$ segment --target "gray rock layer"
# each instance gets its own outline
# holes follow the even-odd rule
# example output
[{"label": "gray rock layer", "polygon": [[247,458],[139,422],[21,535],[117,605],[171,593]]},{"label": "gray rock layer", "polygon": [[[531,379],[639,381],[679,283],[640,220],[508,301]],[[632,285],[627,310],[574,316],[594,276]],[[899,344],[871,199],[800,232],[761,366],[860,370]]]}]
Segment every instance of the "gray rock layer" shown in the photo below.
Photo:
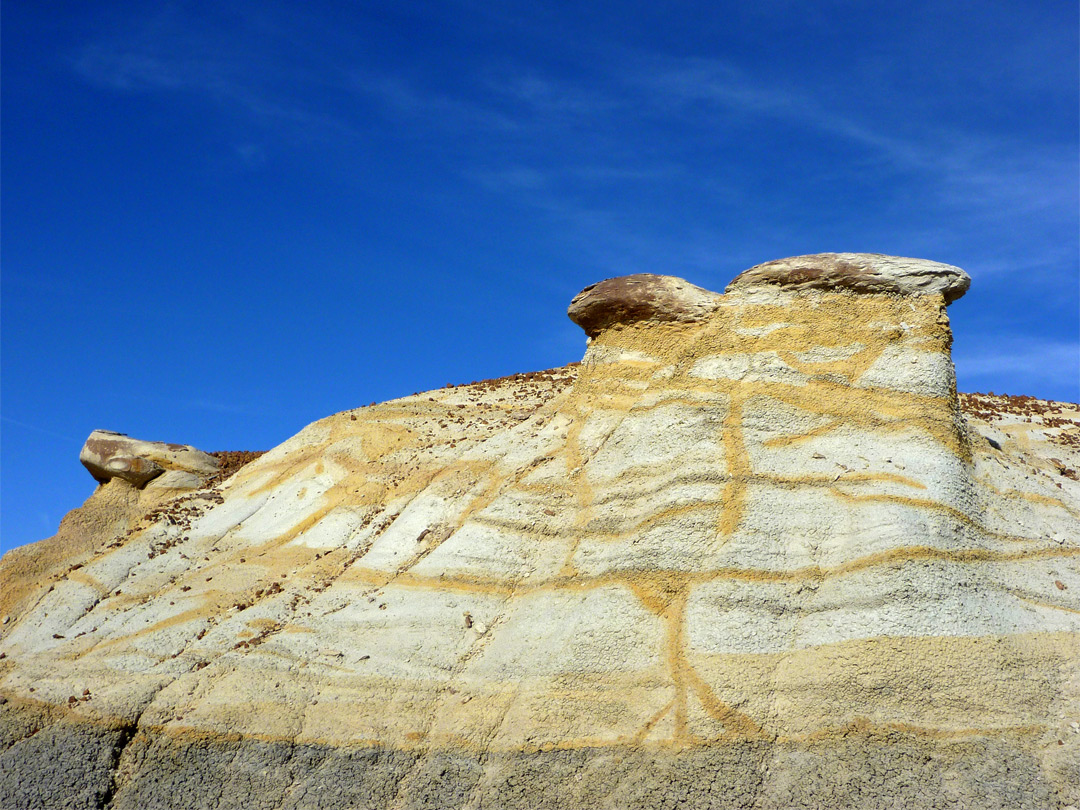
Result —
[{"label": "gray rock layer", "polygon": [[846,290],[858,293],[921,294],[942,294],[948,304],[961,297],[970,286],[970,276],[958,267],[926,260],[867,253],[824,253],[780,259],[757,265],[745,271],[730,283],[726,291],[744,290],[763,285],[772,285],[791,290]]},{"label": "gray rock layer", "polygon": [[1056,806],[1053,787],[1041,776],[1038,758],[1021,739],[1007,735],[994,740],[934,740],[912,734],[854,733],[841,742],[772,744],[744,741],[680,749],[592,748],[473,755],[459,750],[404,751],[380,747],[334,747],[249,740],[192,739],[58,722],[0,752],[0,806],[6,810],[106,808],[110,810],[260,810],[360,810],[479,810],[490,808],[533,810],[592,807],[613,810],[625,807],[780,810],[826,807],[835,810],[896,807],[911,810],[964,806],[1006,810],[1039,810]]}]

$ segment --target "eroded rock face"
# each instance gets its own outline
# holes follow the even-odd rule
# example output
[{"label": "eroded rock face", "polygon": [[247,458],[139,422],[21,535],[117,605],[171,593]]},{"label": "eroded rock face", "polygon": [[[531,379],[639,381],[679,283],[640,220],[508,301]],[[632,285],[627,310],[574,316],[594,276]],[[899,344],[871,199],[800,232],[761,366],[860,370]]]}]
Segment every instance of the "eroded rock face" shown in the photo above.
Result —
[{"label": "eroded rock face", "polygon": [[781,259],[757,265],[743,272],[727,288],[728,292],[745,290],[764,285],[771,285],[790,290],[823,290],[914,295],[941,294],[949,304],[963,295],[970,286],[970,276],[960,268],[926,260],[867,253],[823,253]]},{"label": "eroded rock face", "polygon": [[591,337],[612,326],[643,321],[662,322],[690,322],[700,320],[717,307],[720,296],[678,277],[649,274],[635,274],[605,280],[587,287],[575,296],[568,309],[568,316]]},{"label": "eroded rock face", "polygon": [[868,808],[1047,808],[1079,803],[1080,701],[1080,405],[969,398],[966,417],[955,393],[943,296],[851,295],[849,290],[784,291],[768,285],[709,298],[692,317],[622,319],[597,328],[582,365],[411,396],[317,421],[216,488],[189,493],[68,569],[37,581],[0,638],[0,805],[31,806],[60,771],[84,806],[122,808],[206,806],[453,808]]},{"label": "eroded rock face", "polygon": [[139,488],[169,471],[169,484],[176,488],[194,488],[220,468],[218,459],[191,446],[139,440],[120,433],[96,429],[89,436],[80,453],[80,460],[95,479],[102,483],[116,478],[126,481]]}]

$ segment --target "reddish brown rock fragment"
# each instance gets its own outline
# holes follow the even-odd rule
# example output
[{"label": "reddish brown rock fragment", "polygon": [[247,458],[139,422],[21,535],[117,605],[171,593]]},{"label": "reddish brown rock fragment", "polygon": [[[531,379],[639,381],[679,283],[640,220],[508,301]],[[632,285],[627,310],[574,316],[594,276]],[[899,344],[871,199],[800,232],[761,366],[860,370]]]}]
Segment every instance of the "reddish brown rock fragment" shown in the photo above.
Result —
[{"label": "reddish brown rock fragment", "polygon": [[679,321],[686,322],[699,320],[717,308],[721,296],[677,277],[649,274],[635,274],[605,280],[587,287],[575,296],[568,308],[568,316],[591,337],[612,326],[640,321]]}]

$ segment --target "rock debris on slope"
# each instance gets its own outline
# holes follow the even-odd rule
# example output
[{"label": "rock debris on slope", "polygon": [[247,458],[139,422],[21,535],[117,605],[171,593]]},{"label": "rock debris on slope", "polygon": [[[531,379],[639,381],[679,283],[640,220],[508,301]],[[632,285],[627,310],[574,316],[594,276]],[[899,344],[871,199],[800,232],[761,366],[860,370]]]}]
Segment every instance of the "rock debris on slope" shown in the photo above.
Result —
[{"label": "rock debris on slope", "polygon": [[138,489],[120,476],[104,483],[51,540],[8,554],[0,565],[0,807],[524,808],[1057,807],[1080,803],[1080,566],[1080,409],[1074,404],[955,392],[946,304],[967,289],[967,274],[946,265],[870,254],[821,254],[752,267],[719,296],[675,278],[644,275],[600,282],[575,297],[570,313],[591,338],[582,364],[430,392],[324,418],[220,482],[185,490]]}]

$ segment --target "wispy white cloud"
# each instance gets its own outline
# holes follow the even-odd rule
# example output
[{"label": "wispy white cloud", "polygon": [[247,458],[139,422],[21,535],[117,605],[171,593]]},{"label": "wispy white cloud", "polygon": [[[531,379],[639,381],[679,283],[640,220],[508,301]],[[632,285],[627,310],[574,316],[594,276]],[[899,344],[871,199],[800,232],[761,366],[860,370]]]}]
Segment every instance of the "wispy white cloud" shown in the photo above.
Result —
[{"label": "wispy white cloud", "polygon": [[[563,237],[580,242],[610,268],[672,265],[689,273],[730,254],[732,240],[705,232],[721,218],[708,212],[738,210],[743,199],[767,197],[770,191],[752,188],[709,161],[735,122],[745,132],[780,124],[820,136],[819,142],[849,147],[853,155],[844,180],[876,192],[883,214],[919,212],[923,221],[903,234],[903,243],[928,254],[968,255],[983,278],[1005,278],[1018,272],[1053,275],[1075,266],[1074,250],[1051,235],[1075,224],[1078,166],[1074,147],[1043,146],[898,115],[878,115],[844,101],[860,81],[857,73],[843,78],[851,87],[830,87],[827,80],[788,73],[779,79],[751,73],[738,64],[715,58],[677,57],[613,50],[598,42],[589,70],[558,73],[523,62],[471,67],[453,83],[419,72],[331,60],[309,47],[310,64],[275,57],[274,48],[249,35],[225,46],[215,31],[170,5],[153,17],[128,24],[86,45],[74,61],[75,69],[88,81],[123,92],[194,93],[267,125],[263,131],[354,142],[370,127],[372,114],[406,138],[438,150],[457,174],[488,193],[501,195],[563,223]],[[642,203],[622,193],[633,184],[677,190],[667,196],[696,202],[699,212],[691,221],[660,223],[643,216]],[[246,166],[258,165],[268,153],[254,136],[236,148],[235,157]],[[356,103],[315,107],[309,96],[328,87]],[[1010,238],[1010,229],[1048,229],[1036,252],[1022,238]],[[784,222],[783,201],[778,199],[772,229],[794,229]],[[994,235],[994,245],[984,249],[986,232]]]},{"label": "wispy white cloud", "polygon": [[[513,166],[475,172],[473,178],[490,190],[531,191],[543,185],[554,190],[553,171],[564,181],[576,172],[581,180],[651,179],[669,181],[680,178],[706,184],[716,177],[670,161],[660,169],[634,163],[641,158],[627,134],[644,121],[668,127],[682,118],[697,128],[714,119],[719,133],[731,118],[763,122],[784,122],[862,150],[859,168],[866,183],[879,182],[883,199],[895,196],[901,206],[939,206],[958,217],[989,223],[1034,214],[1075,219],[1077,183],[1062,179],[1076,177],[1079,163],[1072,147],[1033,147],[1027,143],[933,123],[900,129],[883,120],[867,120],[828,101],[838,94],[815,86],[769,82],[751,76],[736,66],[714,59],[637,56],[632,69],[590,84],[527,73],[490,78],[483,84],[490,94],[487,98],[456,98],[424,92],[400,77],[365,79],[364,88],[381,96],[392,109],[424,118],[437,130],[466,123],[476,128],[514,132],[537,143],[566,142],[557,136],[582,132],[601,143],[611,142],[607,163],[582,160],[585,138],[572,142],[553,167],[548,153],[540,156],[545,168]],[[588,164],[575,170],[574,161]]]},{"label": "wispy white cloud", "polygon": [[200,27],[175,4],[165,3],[150,15],[129,17],[115,23],[111,31],[85,44],[72,58],[72,68],[86,80],[101,86],[123,91],[199,89],[223,97],[242,96],[244,53],[238,53],[236,41],[227,42],[210,27]]},{"label": "wispy white cloud", "polygon": [[908,167],[925,168],[928,164],[928,156],[912,143],[844,114],[821,100],[812,92],[793,84],[783,85],[754,79],[738,67],[715,58],[650,58],[642,70],[630,77],[647,93],[654,107],[670,114],[688,114],[695,117],[715,112],[793,122],[824,134],[837,136],[849,142],[875,150]]},{"label": "wispy white cloud", "polygon": [[556,125],[563,126],[580,121],[596,121],[630,109],[634,100],[623,95],[617,95],[594,83],[541,76],[533,70],[484,76],[483,85],[494,101],[541,125],[548,126]]},{"label": "wispy white cloud", "polygon": [[175,90],[207,83],[212,73],[204,69],[193,74],[190,64],[182,65],[167,62],[155,54],[126,51],[105,43],[94,43],[85,47],[73,61],[73,66],[78,74],[91,82],[102,86],[124,91],[155,89]]},{"label": "wispy white cloud", "polygon": [[[858,164],[861,185],[878,183],[883,206],[892,205],[898,212],[937,211],[935,233],[912,231],[904,240],[913,244],[925,243],[927,255],[944,252],[971,256],[981,279],[1009,276],[1060,278],[1063,272],[1075,272],[1077,262],[1075,242],[1062,242],[1056,235],[1080,225],[1077,207],[1079,163],[1073,145],[1034,144],[1002,134],[994,135],[929,121],[922,126],[892,127],[887,121],[868,119],[827,101],[841,94],[818,85],[799,84],[796,78],[783,85],[754,78],[736,66],[715,59],[641,57],[638,68],[621,75],[626,104],[611,103],[611,89],[598,93],[595,105],[581,102],[581,89],[572,85],[563,89],[549,81],[536,91],[527,83],[519,95],[528,101],[565,95],[579,100],[568,107],[585,116],[592,105],[603,115],[619,115],[632,108],[637,117],[683,119],[692,127],[713,120],[719,133],[731,118],[742,119],[747,125],[783,122],[860,149],[864,156]],[[665,182],[689,177],[704,190],[718,175],[669,165]],[[736,196],[722,188],[709,188],[701,203]],[[993,249],[983,249],[987,244],[986,233],[993,235]]]},{"label": "wispy white cloud", "polygon": [[[990,211],[1049,208],[1062,203],[1063,183],[1046,181],[1076,168],[1075,155],[1025,155],[1015,145],[988,142],[971,134],[924,129],[917,138],[890,130],[885,123],[858,117],[834,103],[820,86],[761,79],[724,60],[632,54],[597,65],[591,78],[567,79],[520,66],[475,75],[472,84],[456,83],[456,91],[434,90],[399,72],[324,63],[310,67],[274,57],[271,48],[241,36],[223,43],[221,34],[169,4],[150,18],[130,21],[112,34],[88,43],[73,59],[74,69],[88,81],[123,92],[162,91],[195,93],[266,122],[291,122],[301,129],[354,138],[358,129],[346,111],[316,111],[307,100],[309,90],[332,86],[378,102],[384,114],[423,124],[422,131],[458,137],[513,136],[517,151],[559,143],[568,149],[558,163],[591,163],[594,179],[629,179],[639,168],[630,164],[638,152],[632,131],[645,120],[669,126],[683,118],[699,125],[713,117],[786,122],[860,148],[885,171],[920,172],[935,175],[926,192],[948,205]],[[579,159],[589,144],[609,158],[606,164]],[[476,175],[483,184],[493,187],[491,173]],[[501,165],[493,173],[517,171]],[[520,163],[521,153],[506,156]]]},{"label": "wispy white cloud", "polygon": [[415,119],[422,119],[435,130],[460,129],[495,131],[512,131],[519,128],[519,122],[512,116],[481,102],[423,89],[402,76],[355,70],[350,74],[349,83],[354,91],[380,101],[389,112]]},{"label": "wispy white cloud", "polygon": [[945,177],[942,194],[944,201],[956,205],[1016,216],[1057,212],[1075,218],[1080,164],[1076,154],[1075,145],[1035,147],[1002,141],[995,143],[984,143],[966,150],[955,150],[942,158],[940,167]]},{"label": "wispy white cloud", "polygon": [[1029,143],[950,127],[931,121],[901,134],[884,121],[868,121],[825,101],[840,94],[814,86],[768,83],[753,78],[737,67],[715,59],[667,59],[653,61],[635,80],[650,93],[654,106],[697,117],[710,106],[721,112],[790,122],[871,150],[895,168],[932,173],[937,181],[925,191],[938,195],[943,202],[1000,211],[1003,203],[1008,203],[1012,214],[1056,208],[1075,209],[1078,162],[1074,144],[1034,147]]},{"label": "wispy white cloud", "polygon": [[[314,85],[334,80],[332,68],[313,72],[274,53],[274,43],[261,41],[253,32],[233,32],[231,37],[209,25],[200,24],[173,4],[167,4],[151,16],[127,19],[110,33],[88,42],[70,58],[71,69],[87,82],[116,92],[137,93],[162,92],[186,94],[212,103],[229,112],[237,112],[282,134],[282,124],[287,125],[287,137],[307,140],[331,137],[353,139],[358,131],[345,117],[316,110],[306,100]],[[236,152],[240,160],[247,163],[251,156],[241,149]]]}]

